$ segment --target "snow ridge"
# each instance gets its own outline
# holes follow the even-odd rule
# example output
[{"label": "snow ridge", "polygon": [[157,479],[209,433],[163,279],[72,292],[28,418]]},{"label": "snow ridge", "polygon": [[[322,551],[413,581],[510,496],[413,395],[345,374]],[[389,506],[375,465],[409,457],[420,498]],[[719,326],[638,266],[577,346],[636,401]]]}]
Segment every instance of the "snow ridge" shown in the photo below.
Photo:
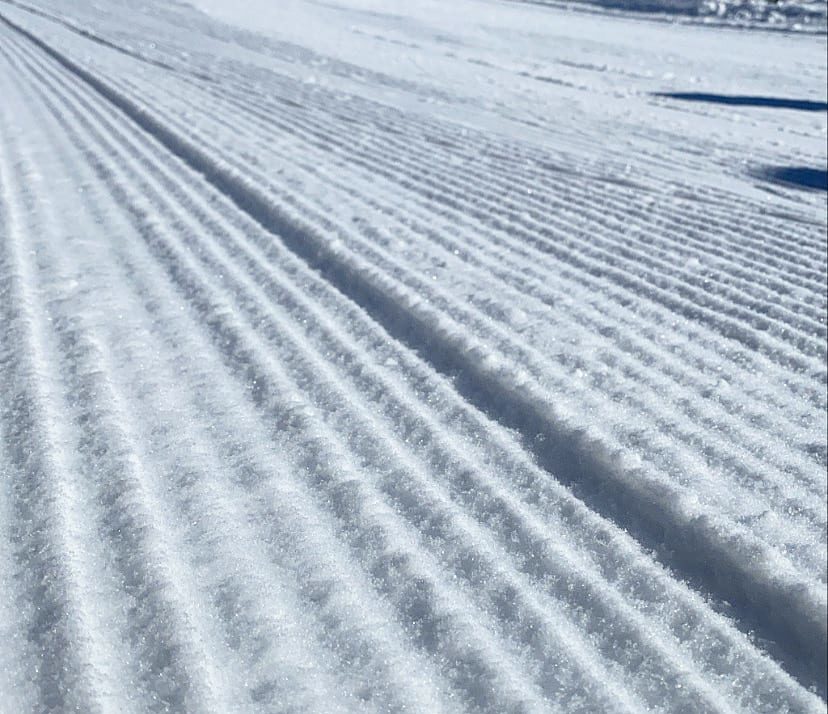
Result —
[{"label": "snow ridge", "polygon": [[[734,219],[721,196],[712,196],[705,221],[685,202],[668,212],[628,211],[639,182],[544,171],[542,150],[513,147],[533,157],[525,174],[519,152],[474,175],[464,162],[479,140],[442,122],[395,113],[364,100],[333,104],[326,92],[228,60],[187,72],[160,35],[152,62],[109,41],[15,6],[3,12],[0,80],[28,121],[0,111],[4,333],[0,465],[9,476],[0,504],[12,525],[0,553],[11,600],[26,604],[19,662],[39,662],[36,676],[3,668],[21,708],[140,711],[149,700],[168,710],[568,710],[821,711],[826,643],[822,454],[815,448],[822,423],[811,415],[824,407],[825,362],[823,234],[811,225],[751,219],[752,205]],[[546,332],[526,330],[546,310],[564,309],[598,354],[565,348],[551,361]],[[757,390],[709,403],[720,353],[732,359],[730,380]],[[643,390],[619,411],[579,376],[590,372],[604,391]],[[670,417],[651,396],[669,389],[681,395],[678,417]],[[677,316],[685,325],[671,346],[652,337]],[[605,184],[607,210],[588,205],[584,185]],[[525,187],[542,185],[567,199],[552,209]],[[459,161],[429,167],[429,146],[438,143]],[[682,436],[677,441],[624,423],[630,416]],[[639,232],[623,242],[615,232],[621,215],[632,215]],[[761,392],[750,376],[758,367],[780,387]],[[346,126],[377,126],[355,148]],[[596,430],[583,415],[603,406],[608,426]],[[432,273],[462,262],[467,270],[442,283]],[[758,503],[766,517],[746,518],[740,497]],[[783,512],[790,548],[780,548],[776,523]],[[734,494],[712,507],[705,485]],[[776,428],[780,447],[770,455],[760,445]],[[728,479],[716,487],[698,453]],[[286,179],[270,172],[268,159],[289,168]],[[372,193],[370,174],[395,187]],[[395,249],[389,237],[394,231],[412,247]],[[395,190],[407,196],[406,211],[395,209]],[[762,411],[769,402],[779,410],[770,424]],[[802,238],[793,251],[782,227]],[[241,152],[258,144],[261,162]],[[703,279],[693,265],[711,260]],[[275,93],[254,90],[264,78]],[[709,441],[720,430],[737,438]]]}]

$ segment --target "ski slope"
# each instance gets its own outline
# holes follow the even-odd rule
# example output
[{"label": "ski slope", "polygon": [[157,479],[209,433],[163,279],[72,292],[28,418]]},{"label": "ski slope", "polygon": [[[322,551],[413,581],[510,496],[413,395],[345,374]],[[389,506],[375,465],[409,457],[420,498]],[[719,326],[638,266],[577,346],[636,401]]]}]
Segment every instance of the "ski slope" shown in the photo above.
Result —
[{"label": "ski slope", "polygon": [[0,712],[826,712],[826,383],[826,36],[819,34],[694,26],[500,0],[193,1],[0,1]]}]

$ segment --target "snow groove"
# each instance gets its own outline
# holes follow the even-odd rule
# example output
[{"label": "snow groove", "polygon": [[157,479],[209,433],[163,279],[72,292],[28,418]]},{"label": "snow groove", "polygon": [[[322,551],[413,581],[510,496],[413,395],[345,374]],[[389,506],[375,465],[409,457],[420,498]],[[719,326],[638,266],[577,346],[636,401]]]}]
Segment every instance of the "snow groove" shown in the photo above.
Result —
[{"label": "snow groove", "polygon": [[[498,261],[485,259],[485,244],[480,246],[480,250],[473,253],[468,252],[468,246],[463,246],[459,241],[445,240],[426,222],[430,216],[424,213],[421,223],[413,223],[410,218],[416,212],[409,207],[407,224],[412,230],[421,235],[433,236],[435,242],[444,243],[447,251],[447,256],[463,251],[462,257],[465,264],[483,267],[505,282],[514,285],[518,290],[514,296],[531,295],[539,300],[538,308],[542,310],[542,305],[554,305],[556,301],[561,299],[561,295],[552,293],[548,287],[540,282],[541,273],[537,270],[538,280],[531,282],[526,281],[526,274],[534,272],[532,266],[516,262],[514,271],[506,271],[503,266],[512,263],[509,255],[500,256]],[[600,319],[601,313],[596,305],[593,316],[581,316],[581,324],[588,325],[597,332],[607,329]],[[751,468],[751,455],[747,453],[740,453],[733,457],[735,463],[743,465],[747,473]],[[647,353],[647,346],[643,342],[635,341],[633,356]],[[730,413],[720,414],[714,424],[718,427],[730,420]],[[638,371],[635,376],[637,383],[651,379],[653,376]],[[702,420],[701,409],[687,413],[695,421]],[[761,414],[768,404],[764,402],[756,407],[755,418],[761,418]],[[653,359],[662,359],[667,355],[662,349],[653,354]],[[452,215],[455,226],[463,222],[462,214]],[[684,370],[675,372],[675,377],[686,378],[686,366]],[[387,209],[371,201],[368,205],[382,211]],[[584,291],[583,303],[587,305],[590,301],[589,294]],[[787,447],[781,442],[777,447],[783,454]],[[476,225],[476,232],[485,234],[485,230]],[[579,288],[574,282],[570,289],[575,292]],[[787,494],[790,498],[790,485],[786,484]],[[484,311],[487,307],[483,302],[479,307]],[[799,506],[807,511],[808,506],[803,503]],[[738,428],[738,422],[734,421],[734,430]],[[735,410],[737,404],[727,405]],[[482,273],[480,279],[484,280],[486,274]],[[812,494],[806,494],[804,498],[809,499]],[[737,406],[744,408],[744,401]],[[704,375],[704,370],[700,369],[699,374]],[[775,458],[775,454],[767,457]]]},{"label": "snow groove", "polygon": [[[21,607],[20,624],[2,625],[12,644],[0,649],[1,685],[11,685],[18,709],[225,711],[824,711],[825,663],[824,481],[814,469],[826,456],[812,448],[825,380],[825,319],[815,289],[824,273],[820,241],[804,222],[790,230],[803,241],[800,254],[784,241],[778,219],[759,224],[747,203],[728,215],[725,196],[710,196],[709,230],[698,204],[706,190],[649,214],[636,192],[653,192],[655,180],[542,169],[547,154],[526,144],[487,144],[482,166],[469,162],[485,135],[363,101],[332,102],[330,93],[237,61],[209,67],[197,53],[184,60],[163,32],[152,47],[109,41],[105,12],[98,27],[18,3],[0,15],[0,88],[21,114],[0,110],[0,314],[7,325],[0,357],[1,512],[11,521],[0,542],[1,591]],[[604,409],[616,431],[591,428],[582,415]],[[710,401],[722,363],[736,388]],[[606,179],[606,211],[589,202],[588,190]],[[786,388],[750,391],[758,369]],[[429,163],[434,141],[455,160]],[[691,262],[714,255],[709,273],[697,273]],[[675,394],[672,414],[652,397]],[[729,501],[711,509],[714,493],[727,490]],[[365,127],[361,142],[348,141],[351,127]],[[623,395],[624,410],[600,395]],[[775,539],[784,514],[787,542]],[[619,426],[632,413],[644,426]],[[573,340],[556,348],[555,330]]]},{"label": "snow groove", "polygon": [[[779,641],[788,636],[790,651],[822,651],[826,640],[824,609],[820,597],[781,577],[771,578],[756,572],[751,561],[761,559],[762,545],[753,543],[754,556],[745,563],[743,549],[734,549],[730,543],[723,543],[703,518],[693,518],[680,507],[681,494],[659,483],[663,493],[656,496],[653,481],[641,473],[626,471],[600,444],[565,427],[555,417],[546,399],[485,365],[492,359],[479,348],[474,349],[447,330],[433,330],[443,318],[422,305],[414,305],[403,292],[356,258],[331,248],[325,239],[275,208],[269,198],[248,185],[242,178],[162,124],[146,110],[39,39],[9,23],[108,99],[260,223],[370,314],[394,336],[428,357],[431,364],[445,374],[456,375],[454,383],[458,391],[498,422],[518,431],[541,465],[562,482],[577,486],[590,505],[630,530],[646,543],[661,543],[673,553],[670,565],[683,571],[721,599],[735,601],[752,629],[764,626],[764,635]],[[602,494],[612,489],[612,499]]]},{"label": "snow groove", "polygon": [[[10,196],[11,164],[24,180],[14,185],[30,185],[38,180],[35,168],[23,157],[13,161],[12,147],[0,157],[0,184],[5,188],[3,205],[5,209],[3,250],[0,265],[5,285],[2,303],[4,324],[11,326],[14,342],[4,342],[3,368],[23,377],[17,382],[19,391],[3,393],[2,432],[8,446],[8,486],[10,499],[9,544],[13,544],[15,581],[24,589],[18,595],[26,628],[26,640],[44,654],[38,660],[34,685],[38,690],[37,700],[50,709],[69,706],[97,712],[114,705],[132,711],[121,690],[110,698],[98,688],[98,678],[131,682],[130,673],[118,669],[117,644],[108,634],[117,620],[110,605],[112,592],[103,581],[97,587],[93,561],[98,554],[97,537],[79,511],[80,486],[67,462],[72,458],[66,447],[70,437],[52,406],[60,406],[60,390],[48,367],[53,361],[49,331],[41,322],[43,311],[33,290],[32,270],[20,246],[23,232],[14,206],[27,198]],[[5,136],[13,135],[6,112],[1,112]],[[24,344],[25,350],[10,349],[14,343]],[[33,384],[37,392],[27,391],[25,384]]]}]

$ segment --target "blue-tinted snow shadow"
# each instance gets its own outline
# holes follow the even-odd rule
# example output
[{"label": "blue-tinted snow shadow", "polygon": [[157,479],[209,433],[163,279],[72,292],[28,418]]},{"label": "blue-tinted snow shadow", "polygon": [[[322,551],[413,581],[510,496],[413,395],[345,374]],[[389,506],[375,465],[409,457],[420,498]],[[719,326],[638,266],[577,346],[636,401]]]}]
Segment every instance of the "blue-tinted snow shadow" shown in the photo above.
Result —
[{"label": "blue-tinted snow shadow", "polygon": [[828,170],[791,166],[776,166],[774,167],[765,167],[753,173],[756,177],[767,181],[791,187],[809,190],[828,191]]},{"label": "blue-tinted snow shadow", "polygon": [[762,107],[799,110],[806,111],[828,111],[828,103],[808,100],[774,97],[718,94],[694,92],[654,92],[652,96],[679,100],[720,104],[734,106]]}]

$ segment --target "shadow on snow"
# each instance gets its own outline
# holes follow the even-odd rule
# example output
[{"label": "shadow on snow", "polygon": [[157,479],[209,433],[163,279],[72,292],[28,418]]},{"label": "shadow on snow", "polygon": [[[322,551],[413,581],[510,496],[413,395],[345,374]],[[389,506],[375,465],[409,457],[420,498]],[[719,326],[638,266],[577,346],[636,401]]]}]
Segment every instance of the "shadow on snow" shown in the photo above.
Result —
[{"label": "shadow on snow", "polygon": [[653,96],[680,100],[721,104],[735,106],[766,107],[771,108],[790,109],[806,111],[828,111],[828,103],[816,101],[775,97],[732,95],[694,92],[655,92]]},{"label": "shadow on snow", "polygon": [[797,188],[815,190],[828,191],[828,170],[790,166],[773,166],[761,169],[755,173],[758,178],[775,183]]}]

